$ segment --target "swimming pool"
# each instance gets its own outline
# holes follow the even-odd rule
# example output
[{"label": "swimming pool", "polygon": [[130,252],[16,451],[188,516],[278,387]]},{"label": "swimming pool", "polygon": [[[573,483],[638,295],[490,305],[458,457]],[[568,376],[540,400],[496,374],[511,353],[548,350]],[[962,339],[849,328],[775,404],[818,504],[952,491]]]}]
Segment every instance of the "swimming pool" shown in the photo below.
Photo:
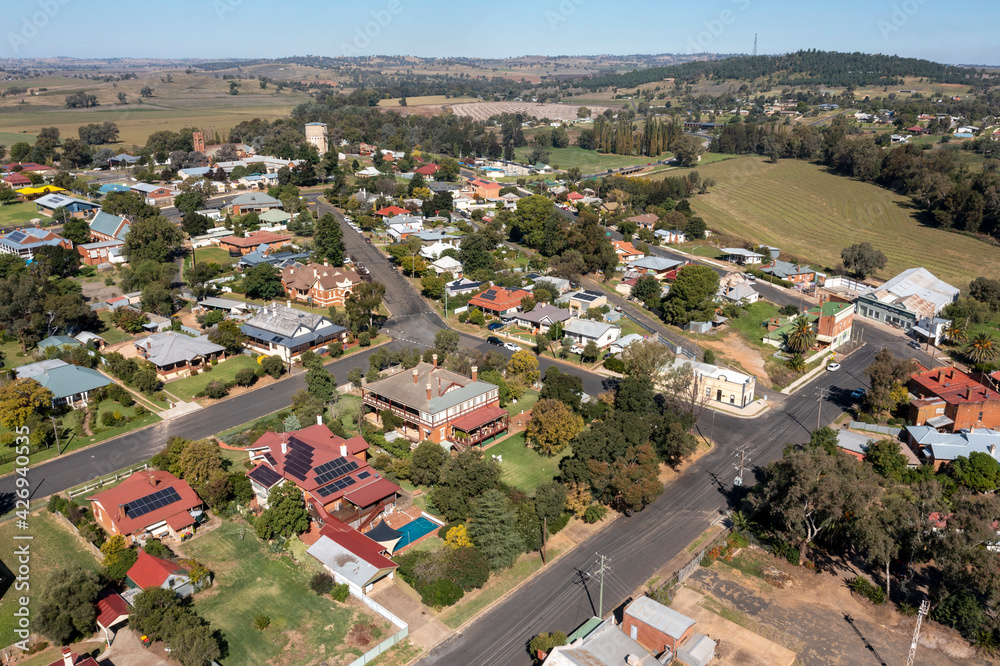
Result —
[{"label": "swimming pool", "polygon": [[398,528],[397,531],[403,535],[395,548],[396,552],[416,541],[427,534],[441,527],[425,517],[421,517]]}]

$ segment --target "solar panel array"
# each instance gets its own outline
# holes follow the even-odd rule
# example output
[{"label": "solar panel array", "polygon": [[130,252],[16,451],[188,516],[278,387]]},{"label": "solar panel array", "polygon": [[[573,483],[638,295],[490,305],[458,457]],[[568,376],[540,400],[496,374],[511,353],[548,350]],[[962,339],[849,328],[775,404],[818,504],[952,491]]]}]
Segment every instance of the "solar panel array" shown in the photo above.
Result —
[{"label": "solar panel array", "polygon": [[161,490],[128,503],[124,507],[125,515],[130,518],[136,518],[180,500],[180,496],[176,489],[171,487]]},{"label": "solar panel array", "polygon": [[315,480],[317,484],[322,484],[345,475],[359,467],[357,462],[341,456],[334,460],[319,466],[313,471],[316,475]]},{"label": "solar panel array", "polygon": [[322,497],[326,497],[340,490],[348,487],[357,482],[353,477],[345,477],[327,485],[317,489],[317,493]]},{"label": "solar panel array", "polygon": [[491,289],[486,291],[479,295],[479,298],[486,301],[495,301],[497,294],[496,290]]},{"label": "solar panel array", "polygon": [[357,475],[357,479],[361,480],[369,478],[372,474],[368,471],[364,471]]},{"label": "solar panel array", "polygon": [[270,488],[281,480],[282,478],[278,473],[267,467],[263,467],[254,468],[248,475],[250,478],[255,480],[266,488]]},{"label": "solar panel array", "polygon": [[312,462],[314,450],[313,447],[294,437],[289,437],[288,452],[285,458],[284,468],[286,472],[298,479],[304,481],[312,468]]}]

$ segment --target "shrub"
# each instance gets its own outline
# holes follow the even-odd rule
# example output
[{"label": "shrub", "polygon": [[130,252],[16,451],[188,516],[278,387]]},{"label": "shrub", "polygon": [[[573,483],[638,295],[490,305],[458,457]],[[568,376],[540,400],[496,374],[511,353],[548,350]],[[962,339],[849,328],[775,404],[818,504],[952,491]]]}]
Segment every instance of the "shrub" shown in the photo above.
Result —
[{"label": "shrub", "polygon": [[174,554],[169,547],[157,539],[148,539],[142,548],[146,553],[155,557],[166,559],[174,556]]},{"label": "shrub", "polygon": [[490,573],[489,564],[482,552],[473,546],[455,548],[445,554],[445,560],[446,576],[457,584],[465,591],[481,588],[488,581]]},{"label": "shrub", "polygon": [[216,381],[212,381],[204,388],[204,394],[211,399],[220,399],[228,395],[229,389],[225,383]]},{"label": "shrub", "polygon": [[336,601],[342,603],[346,601],[350,593],[348,584],[336,584],[332,586],[330,593],[331,597]]},{"label": "shrub", "polygon": [[58,494],[50,496],[47,506],[48,513],[64,513],[69,505],[69,501]]},{"label": "shrub", "polygon": [[370,346],[371,342],[370,336],[368,332],[362,332],[358,337],[359,345],[362,347],[366,347]]},{"label": "shrub", "polygon": [[245,368],[238,370],[234,378],[235,383],[240,386],[249,387],[256,383],[257,379],[257,375],[253,368]]},{"label": "shrub", "polygon": [[933,611],[933,618],[937,621],[957,629],[966,637],[972,637],[987,627],[988,621],[982,610],[982,606],[973,593],[968,590],[961,590],[945,598]]},{"label": "shrub", "polygon": [[453,521],[455,522],[450,522],[441,527],[437,532],[437,536],[441,539],[446,541],[448,533],[452,528],[459,526],[463,526],[465,523],[465,521]]},{"label": "shrub", "polygon": [[465,323],[469,320],[469,315],[468,311],[464,311],[458,315],[458,321],[461,323]]},{"label": "shrub", "polygon": [[436,609],[440,609],[455,604],[464,594],[463,589],[457,584],[451,580],[443,578],[434,581],[422,586],[421,593],[421,599],[423,603]]},{"label": "shrub", "polygon": [[253,622],[253,628],[260,631],[264,631],[268,627],[270,626],[271,620],[269,616],[263,613],[258,612],[255,616]]},{"label": "shrub", "polygon": [[566,526],[573,514],[565,512],[550,522],[549,521],[547,527],[550,534],[555,534]]},{"label": "shrub", "polygon": [[620,359],[616,357],[612,357],[605,360],[604,363],[605,368],[610,371],[622,374],[626,373],[626,364]]},{"label": "shrub", "polygon": [[547,654],[555,647],[566,645],[567,637],[563,632],[558,632],[542,633],[534,637],[529,643],[529,652],[533,660],[540,661],[538,656],[542,653]]},{"label": "shrub", "polygon": [[595,503],[587,507],[583,517],[586,523],[591,524],[601,521],[607,514],[607,507],[601,504]]},{"label": "shrub", "polygon": [[847,583],[852,592],[864,597],[878,605],[884,604],[886,600],[885,589],[875,585],[862,576],[858,575]]},{"label": "shrub", "polygon": [[320,572],[315,574],[311,579],[309,585],[312,591],[321,596],[330,593],[334,586],[334,580],[329,574]]}]

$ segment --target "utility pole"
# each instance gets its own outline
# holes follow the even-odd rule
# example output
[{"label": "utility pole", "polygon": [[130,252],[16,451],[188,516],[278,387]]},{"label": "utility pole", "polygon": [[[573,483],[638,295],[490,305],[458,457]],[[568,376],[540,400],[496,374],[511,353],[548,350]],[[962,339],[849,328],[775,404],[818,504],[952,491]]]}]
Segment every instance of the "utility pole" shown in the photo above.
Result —
[{"label": "utility pole", "polygon": [[734,469],[737,471],[737,475],[734,481],[734,485],[738,487],[743,486],[743,479],[746,467],[750,464],[752,457],[752,453],[747,445],[743,445],[732,454],[738,457],[739,461],[733,464]]},{"label": "utility pole", "polygon": [[601,554],[600,559],[600,567],[598,571],[600,578],[599,605],[599,610],[598,617],[603,618],[603,599],[604,577],[605,574],[608,569],[605,556]]},{"label": "utility pole", "polygon": [[907,661],[907,666],[913,666],[923,617],[928,614],[929,606],[929,601],[925,598],[921,603],[918,613]]},{"label": "utility pole", "polygon": [[52,420],[54,431],[56,443],[57,452],[57,456],[61,455],[60,448],[58,433],[58,424],[54,416],[50,416],[51,421]]},{"label": "utility pole", "polygon": [[820,387],[818,395],[818,402],[817,425],[817,431],[820,427],[822,410],[822,403],[826,389]]},{"label": "utility pole", "polygon": [[546,564],[546,558],[547,524],[547,517],[543,517],[542,543],[541,546],[541,556],[543,565]]}]

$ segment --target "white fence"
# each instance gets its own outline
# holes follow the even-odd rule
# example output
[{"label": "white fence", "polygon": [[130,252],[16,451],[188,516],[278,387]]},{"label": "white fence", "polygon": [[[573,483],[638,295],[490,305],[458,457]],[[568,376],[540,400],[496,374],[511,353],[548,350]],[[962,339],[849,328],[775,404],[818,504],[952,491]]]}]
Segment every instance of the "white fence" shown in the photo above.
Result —
[{"label": "white fence", "polygon": [[109,484],[114,483],[121,479],[126,478],[135,472],[147,469],[149,463],[142,464],[116,473],[109,477],[93,481],[83,486],[67,491],[68,497],[73,498]]},{"label": "white fence", "polygon": [[408,636],[408,624],[396,616],[369,597],[363,594],[359,595],[353,595],[366,605],[395,626],[400,628],[396,633],[384,640],[351,663],[350,666],[361,666],[370,662]]}]

